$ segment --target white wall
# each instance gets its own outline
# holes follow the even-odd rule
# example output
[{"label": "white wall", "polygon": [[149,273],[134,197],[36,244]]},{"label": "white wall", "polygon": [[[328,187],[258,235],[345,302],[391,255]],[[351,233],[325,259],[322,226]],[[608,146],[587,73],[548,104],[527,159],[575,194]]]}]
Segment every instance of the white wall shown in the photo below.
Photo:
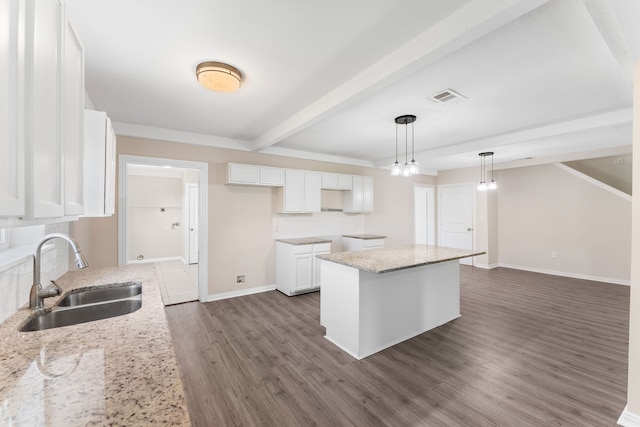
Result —
[{"label": "white wall", "polygon": [[[145,261],[150,260],[168,258],[180,258],[183,254],[183,229],[187,226],[183,221],[183,207],[182,209],[184,187],[182,178],[172,177],[140,176],[132,175],[128,177],[128,246],[129,261],[136,261],[138,256],[142,255]],[[172,227],[173,223],[180,223],[180,226]]]}]

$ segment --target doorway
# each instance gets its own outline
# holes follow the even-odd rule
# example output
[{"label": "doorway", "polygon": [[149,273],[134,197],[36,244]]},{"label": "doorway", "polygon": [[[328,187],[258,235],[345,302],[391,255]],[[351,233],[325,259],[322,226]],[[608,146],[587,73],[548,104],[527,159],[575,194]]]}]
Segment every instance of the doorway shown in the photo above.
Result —
[{"label": "doorway", "polygon": [[121,155],[119,159],[119,190],[118,257],[119,265],[142,263],[154,263],[165,305],[197,300],[206,301],[208,296],[207,281],[207,249],[206,245],[207,209],[206,192],[198,190],[203,184],[208,182],[207,163]]},{"label": "doorway", "polygon": [[414,241],[416,245],[436,245],[435,220],[435,208],[434,187],[429,185],[414,184]]},{"label": "doorway", "polygon": [[[439,186],[438,198],[439,214],[439,245],[447,247],[466,249],[473,249],[473,244],[474,240],[473,235],[474,223],[475,189],[474,184],[455,184]],[[460,264],[473,265],[473,257],[460,259]]]}]

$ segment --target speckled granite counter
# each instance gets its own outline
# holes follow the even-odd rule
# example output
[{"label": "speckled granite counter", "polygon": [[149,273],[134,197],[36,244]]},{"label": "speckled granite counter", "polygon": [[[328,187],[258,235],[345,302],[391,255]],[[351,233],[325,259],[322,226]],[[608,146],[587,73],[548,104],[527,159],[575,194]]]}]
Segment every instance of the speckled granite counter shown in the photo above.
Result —
[{"label": "speckled granite counter", "polygon": [[384,239],[388,236],[369,234],[352,234],[350,235],[343,235],[342,237],[358,239],[365,240]]},{"label": "speckled granite counter", "polygon": [[412,245],[319,255],[321,267],[320,321],[326,332],[325,337],[337,346],[358,360],[460,317],[460,267],[458,259],[481,254],[485,252],[423,245]]},{"label": "speckled granite counter", "polygon": [[318,258],[366,271],[379,274],[431,264],[484,254],[486,252],[452,248],[421,245],[412,245],[408,246],[381,248],[362,251],[342,252],[323,255],[318,255]]},{"label": "speckled granite counter", "polygon": [[331,239],[315,237],[305,237],[303,238],[277,239],[275,241],[295,245],[303,245],[314,244],[327,243],[331,243],[332,241]]},{"label": "speckled granite counter", "polygon": [[[122,316],[87,323],[35,332],[19,332],[20,326],[33,312],[24,307],[0,326],[0,425],[30,426],[121,425],[133,426],[146,425],[190,425],[182,386],[153,264],[118,268],[92,269],[69,272],[56,282],[65,292],[72,289],[117,282],[138,281],[142,283],[142,306],[138,311]],[[59,297],[44,300],[47,307],[53,305]]]}]

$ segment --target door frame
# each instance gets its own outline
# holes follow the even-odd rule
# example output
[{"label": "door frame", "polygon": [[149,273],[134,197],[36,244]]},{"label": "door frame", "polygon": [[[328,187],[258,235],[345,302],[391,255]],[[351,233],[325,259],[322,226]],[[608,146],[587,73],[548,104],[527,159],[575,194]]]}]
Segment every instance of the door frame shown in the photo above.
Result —
[{"label": "door frame", "polygon": [[[186,184],[187,202],[187,225],[186,229],[187,231],[186,246],[187,250],[186,252],[187,264],[197,264],[199,261],[193,262],[191,252],[192,247],[191,236],[191,219],[192,215],[191,200],[191,192],[194,188],[198,194],[198,203],[199,201],[199,184],[190,183]],[[196,259],[199,259],[199,252],[196,256]],[[198,235],[199,233],[199,223],[198,225]]]},{"label": "door frame", "polygon": [[[472,200],[471,218],[472,238],[471,247],[472,245],[472,250],[476,250],[476,182],[463,182],[461,183],[443,184],[438,186],[438,217],[437,222],[438,224],[437,229],[438,245],[442,245],[442,230],[444,215],[442,210],[443,206],[442,199],[442,190],[447,188],[467,186],[471,188]],[[464,258],[460,260],[461,264],[471,265],[475,265],[475,257],[470,257],[468,258]]]},{"label": "door frame", "polygon": [[198,268],[198,300],[205,303],[208,299],[208,191],[201,191],[208,188],[208,164],[203,162],[188,161],[172,159],[126,155],[119,155],[118,162],[118,266],[127,266],[127,251],[126,238],[128,229],[127,218],[127,191],[128,177],[127,170],[129,164],[135,164],[155,166],[170,166],[180,168],[194,169],[199,171],[199,195],[198,199],[199,211],[198,219],[199,223],[198,242],[199,261]]},{"label": "door frame", "polygon": [[427,229],[427,245],[436,245],[437,243],[435,207],[436,203],[435,196],[435,185],[429,184],[420,184],[416,183],[414,186],[414,245],[417,240],[417,225],[418,221],[417,214],[418,203],[420,203],[417,198],[416,189],[425,189],[427,198],[432,203],[427,203],[426,209],[427,219],[431,221],[427,221],[428,228]]}]

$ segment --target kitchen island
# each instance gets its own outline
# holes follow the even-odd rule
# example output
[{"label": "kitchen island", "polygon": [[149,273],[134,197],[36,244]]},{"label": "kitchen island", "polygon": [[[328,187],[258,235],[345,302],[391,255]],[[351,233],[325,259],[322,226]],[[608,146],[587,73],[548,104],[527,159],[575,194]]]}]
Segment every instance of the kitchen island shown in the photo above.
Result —
[{"label": "kitchen island", "polygon": [[[32,426],[113,425],[143,426],[160,425],[189,426],[190,421],[174,351],[157,280],[155,266],[150,263],[123,267],[72,270],[56,281],[65,293],[73,289],[132,281],[142,283],[142,305],[140,309],[129,314],[107,319],[33,332],[20,332],[20,327],[34,312],[25,306],[0,325],[0,425]],[[50,308],[61,296],[45,299],[45,307]]]},{"label": "kitchen island", "polygon": [[326,329],[325,337],[353,357],[360,359],[446,323],[460,316],[459,259],[484,254],[480,251],[421,245],[406,246],[318,255],[321,260],[321,293],[320,322]]}]

